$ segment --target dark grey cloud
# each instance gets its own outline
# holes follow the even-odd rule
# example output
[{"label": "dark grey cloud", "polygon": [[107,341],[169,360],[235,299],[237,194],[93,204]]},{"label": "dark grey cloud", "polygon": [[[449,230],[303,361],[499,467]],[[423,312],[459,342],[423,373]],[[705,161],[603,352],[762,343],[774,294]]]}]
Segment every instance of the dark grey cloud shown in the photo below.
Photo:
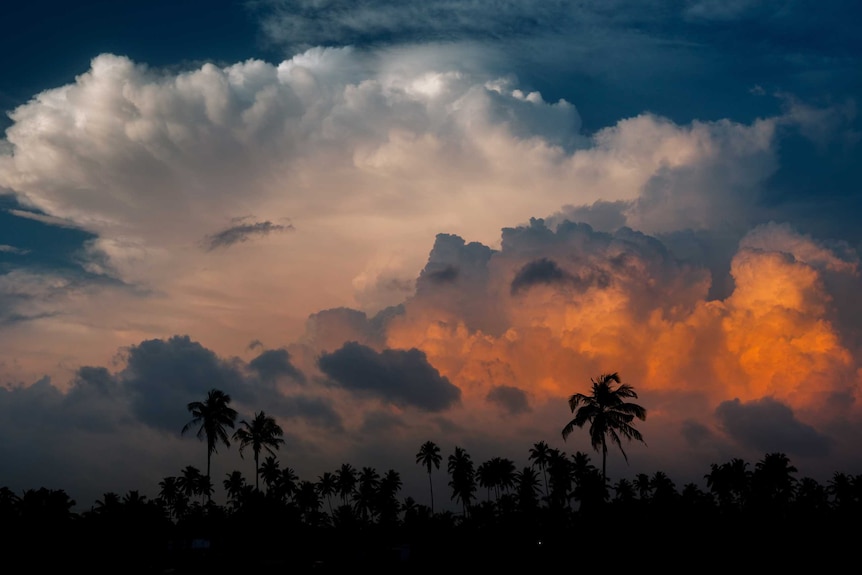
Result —
[{"label": "dark grey cloud", "polygon": [[373,411],[365,415],[360,429],[363,433],[380,434],[385,434],[400,428],[406,428],[405,422],[398,416],[385,411]]},{"label": "dark grey cloud", "polygon": [[540,258],[524,265],[516,274],[511,283],[510,289],[512,294],[516,294],[535,285],[564,285],[569,283],[573,279],[571,275],[560,267],[554,260],[547,258]]},{"label": "dark grey cloud", "polygon": [[381,352],[355,342],[347,342],[339,350],[324,354],[317,360],[321,371],[336,384],[352,392],[372,396],[401,407],[414,407],[424,411],[434,412],[446,410],[460,402],[460,389],[443,376],[428,362],[424,352],[414,348],[408,350],[386,349]]},{"label": "dark grey cloud", "polygon": [[427,267],[422,270],[422,276],[432,283],[450,283],[455,281],[459,274],[459,270],[456,266],[449,264],[439,264],[432,267]]},{"label": "dark grey cloud", "polygon": [[354,341],[373,347],[378,347],[384,345],[386,329],[390,321],[404,312],[403,305],[387,307],[370,317],[365,312],[351,308],[343,307],[326,309],[312,314],[307,318],[303,340],[311,347],[320,351],[331,351],[337,349],[346,341]]},{"label": "dark grey cloud", "polygon": [[558,28],[561,22],[569,22],[572,16],[569,3],[557,0],[538,3],[530,2],[496,2],[492,0],[476,0],[469,2],[455,2],[451,0],[429,0],[417,3],[406,3],[395,0],[376,0],[358,3],[346,0],[263,0],[255,3],[258,12],[264,15],[263,29],[270,41],[300,49],[318,45],[386,44],[425,41],[452,40],[467,38],[494,40],[504,37],[524,37]]},{"label": "dark grey cloud", "polygon": [[739,399],[722,402],[715,410],[715,414],[724,429],[731,437],[744,446],[763,452],[778,452],[801,456],[823,456],[829,453],[832,441],[812,427],[798,420],[792,410],[785,405],[769,397],[743,404]]},{"label": "dark grey cloud", "polygon": [[[333,406],[332,402],[325,398],[306,395],[293,395],[289,396],[273,395],[265,402],[267,413],[287,419],[300,419],[314,426],[333,432],[344,432],[342,418]],[[286,430],[289,426],[288,422]]]},{"label": "dark grey cloud", "polygon": [[496,386],[490,390],[486,398],[489,402],[501,407],[508,415],[515,415],[531,411],[527,395],[524,391],[517,387],[501,385],[502,386]]},{"label": "dark grey cloud", "polygon": [[594,230],[605,232],[613,232],[626,224],[626,218],[625,211],[632,206],[632,202],[599,200],[590,205],[580,206],[564,206],[558,213],[544,219],[550,229],[556,229],[557,225],[565,221],[579,222],[589,224]]},{"label": "dark grey cloud", "polygon": [[118,376],[131,395],[133,413],[143,422],[150,426],[177,433],[190,418],[186,407],[189,402],[203,400],[210,389],[217,388],[231,396],[233,400],[246,401],[252,399],[240,368],[234,363],[223,360],[214,353],[189,337],[177,335],[165,340],[159,339],[147,340],[128,348],[125,353],[127,365]]},{"label": "dark grey cloud", "polygon": [[281,232],[290,231],[294,229],[291,224],[274,224],[269,221],[261,221],[263,222],[245,223],[240,223],[232,226],[206,237],[204,244],[207,250],[210,251],[221,248],[226,248],[236,244],[248,241],[253,238]]},{"label": "dark grey cloud", "polygon": [[455,234],[437,234],[427,262],[416,281],[416,293],[421,296],[430,293],[439,293],[442,287],[449,286],[463,290],[475,286],[480,287],[485,285],[488,280],[487,265],[495,251],[479,242],[467,242]]},{"label": "dark grey cloud", "polygon": [[296,367],[291,362],[290,355],[286,349],[265,350],[249,362],[248,367],[265,381],[270,382],[284,377],[289,378],[301,383],[304,383],[306,379],[304,374]]},{"label": "dark grey cloud", "polygon": [[682,422],[680,431],[682,436],[688,445],[694,447],[700,446],[712,438],[713,434],[708,427],[698,422],[691,420],[687,420]]}]

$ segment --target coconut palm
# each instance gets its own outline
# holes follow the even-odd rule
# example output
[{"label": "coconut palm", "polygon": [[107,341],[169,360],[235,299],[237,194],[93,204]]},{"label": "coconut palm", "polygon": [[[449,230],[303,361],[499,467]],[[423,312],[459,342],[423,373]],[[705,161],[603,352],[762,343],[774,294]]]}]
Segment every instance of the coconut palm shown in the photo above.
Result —
[{"label": "coconut palm", "polygon": [[429,480],[429,486],[431,498],[431,510],[433,515],[434,509],[433,484],[431,477],[432,466],[439,469],[442,458],[440,454],[440,449],[433,441],[426,441],[420,448],[419,452],[416,455],[416,463],[421,464],[427,469]]},{"label": "coconut palm", "polygon": [[254,455],[255,471],[255,489],[259,490],[259,458],[262,448],[274,456],[276,451],[283,442],[283,431],[273,417],[266,415],[263,410],[255,414],[250,423],[243,419],[240,423],[241,427],[233,434],[233,439],[239,442],[239,453],[242,458],[244,448],[251,446]]},{"label": "coconut palm", "polygon": [[537,467],[541,470],[543,475],[545,496],[548,496],[548,484],[546,468],[549,462],[551,449],[545,441],[538,441],[529,451],[529,458],[532,466]]},{"label": "coconut palm", "polygon": [[266,457],[257,474],[263,479],[268,491],[278,484],[281,477],[281,471],[280,464],[274,456],[271,455]]},{"label": "coconut palm", "polygon": [[452,499],[461,501],[462,506],[463,516],[467,517],[470,506],[473,500],[476,488],[476,481],[474,464],[470,456],[464,448],[456,446],[453,453],[448,456],[448,471],[450,475],[450,480],[449,485],[452,489]]},{"label": "coconut palm", "polygon": [[226,428],[233,428],[237,412],[229,406],[232,398],[220,390],[211,389],[203,402],[197,401],[188,403],[187,408],[194,418],[183,427],[181,433],[183,434],[194,426],[199,426],[196,436],[200,439],[206,439],[207,445],[207,465],[206,478],[210,479],[211,461],[211,455],[217,451],[217,444],[222,443],[228,448],[230,444]]},{"label": "coconut palm", "polygon": [[588,395],[578,393],[571,395],[568,402],[571,410],[576,416],[563,427],[562,436],[564,440],[571,434],[575,427],[583,427],[586,423],[590,424],[589,432],[592,446],[596,451],[602,450],[602,479],[606,481],[606,464],[608,439],[619,448],[627,462],[627,456],[622,446],[621,436],[629,440],[634,439],[645,443],[641,433],[631,424],[635,418],[645,420],[647,410],[638,404],[626,402],[625,399],[638,397],[632,386],[620,383],[620,377],[617,372],[602,375],[592,381],[592,393]]},{"label": "coconut palm", "polygon": [[522,510],[532,510],[538,507],[539,501],[540,486],[538,476],[535,470],[532,466],[524,466],[521,472],[516,473],[515,478],[515,484],[519,507]]},{"label": "coconut palm", "polygon": [[339,469],[335,473],[336,482],[337,488],[342,500],[342,505],[347,505],[349,499],[353,497],[356,488],[357,480],[357,470],[349,463],[343,463]]},{"label": "coconut palm", "polygon": [[321,496],[326,497],[330,513],[330,517],[333,513],[331,501],[331,496],[337,493],[336,476],[331,472],[325,472],[318,477],[317,486],[319,492]]},{"label": "coconut palm", "polygon": [[247,487],[245,478],[239,470],[235,470],[230,473],[226,474],[226,478],[223,481],[223,485],[227,493],[230,503],[233,507],[235,509],[239,508],[245,488]]}]

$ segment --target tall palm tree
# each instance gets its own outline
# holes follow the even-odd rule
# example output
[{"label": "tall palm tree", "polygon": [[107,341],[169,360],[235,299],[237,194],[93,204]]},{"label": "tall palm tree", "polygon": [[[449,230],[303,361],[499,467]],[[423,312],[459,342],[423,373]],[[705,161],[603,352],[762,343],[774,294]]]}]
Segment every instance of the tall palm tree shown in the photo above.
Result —
[{"label": "tall palm tree", "polygon": [[427,469],[429,480],[429,486],[431,498],[431,510],[433,515],[434,509],[433,483],[431,478],[432,466],[439,469],[442,458],[440,454],[440,449],[433,441],[426,441],[420,448],[416,456],[416,463],[421,464]]},{"label": "tall palm tree", "polygon": [[183,434],[193,427],[199,426],[196,436],[201,440],[206,439],[207,445],[207,467],[206,478],[210,479],[211,461],[211,455],[217,451],[217,444],[222,443],[228,448],[230,444],[226,428],[233,428],[237,413],[233,408],[229,407],[232,398],[220,390],[211,389],[203,402],[197,401],[188,403],[187,408],[194,418],[183,427],[181,433]]},{"label": "tall palm tree", "polygon": [[562,428],[562,436],[564,440],[571,434],[575,427],[583,427],[585,423],[590,423],[589,433],[592,447],[597,451],[602,450],[602,479],[606,480],[607,439],[618,446],[624,457],[628,461],[621,442],[621,436],[629,440],[634,439],[645,443],[641,433],[631,424],[635,418],[645,420],[647,410],[638,404],[626,402],[625,399],[638,397],[632,386],[620,383],[620,376],[615,372],[602,375],[592,381],[592,393],[588,395],[577,393],[572,395],[568,401],[570,409],[576,416]]},{"label": "tall palm tree", "polygon": [[274,456],[276,451],[283,442],[283,431],[274,418],[266,415],[263,411],[256,413],[250,423],[245,420],[240,421],[241,427],[233,434],[233,439],[239,442],[239,452],[241,457],[245,448],[250,445],[254,454],[255,472],[255,489],[259,490],[259,456],[262,448]]}]

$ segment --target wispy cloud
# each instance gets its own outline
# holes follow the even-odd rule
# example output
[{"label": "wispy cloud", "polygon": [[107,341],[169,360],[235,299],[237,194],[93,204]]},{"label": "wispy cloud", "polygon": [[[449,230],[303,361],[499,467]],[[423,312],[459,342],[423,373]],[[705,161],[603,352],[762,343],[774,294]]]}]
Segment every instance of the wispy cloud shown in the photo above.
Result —
[{"label": "wispy cloud", "polygon": [[205,238],[205,246],[208,252],[220,248],[226,248],[236,244],[248,241],[253,238],[265,236],[276,233],[294,230],[293,224],[274,224],[269,221],[261,221],[263,222],[245,223],[232,226],[214,234],[210,235]]},{"label": "wispy cloud", "polygon": [[20,255],[25,255],[30,252],[28,250],[9,245],[0,244],[0,253],[8,253]]}]

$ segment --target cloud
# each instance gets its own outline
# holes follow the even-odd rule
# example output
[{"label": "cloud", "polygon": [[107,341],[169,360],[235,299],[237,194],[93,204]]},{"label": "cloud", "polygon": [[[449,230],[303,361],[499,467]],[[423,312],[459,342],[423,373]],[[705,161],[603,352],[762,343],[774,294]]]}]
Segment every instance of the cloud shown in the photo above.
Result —
[{"label": "cloud", "polygon": [[784,404],[768,397],[744,403],[737,399],[723,402],[716,407],[716,415],[724,428],[734,439],[743,445],[764,452],[781,452],[793,456],[822,456],[828,454],[831,447],[832,441],[812,427],[796,419],[792,410]]},{"label": "cloud", "polygon": [[458,404],[460,399],[460,390],[439,373],[427,360],[423,352],[416,349],[403,350],[389,349],[379,352],[355,342],[347,342],[338,350],[322,355],[318,361],[321,371],[338,385],[352,392],[371,395],[399,407],[412,407],[431,412],[444,411]]},{"label": "cloud", "polygon": [[511,290],[513,294],[528,288],[534,284],[567,284],[572,278],[565,272],[552,260],[546,258],[542,258],[526,264],[519,270],[511,284]]},{"label": "cloud", "polygon": [[0,244],[0,253],[7,253],[19,255],[25,255],[29,253],[29,250],[24,249],[9,245]]},{"label": "cloud", "polygon": [[276,349],[274,350],[265,350],[249,362],[248,367],[255,372],[265,381],[273,381],[282,377],[286,377],[301,383],[305,382],[305,375],[291,363],[289,352],[285,349]]},{"label": "cloud", "polygon": [[529,412],[530,408],[527,394],[521,389],[509,386],[498,386],[493,388],[488,392],[487,399],[489,402],[497,405],[505,412],[509,415],[514,415]]},{"label": "cloud", "polygon": [[[637,109],[582,130],[581,103],[557,99],[565,90],[538,91],[475,46],[437,44],[383,49],[312,48],[275,64],[256,60],[159,71],[119,56],[100,55],[71,84],[43,92],[13,111],[0,158],[0,184],[55,227],[64,222],[89,235],[73,242],[89,277],[69,277],[53,268],[15,269],[0,277],[0,321],[5,343],[0,360],[4,381],[37,382],[5,393],[7,411],[32,406],[46,420],[66,411],[81,446],[94,435],[118,450],[125,442],[159,473],[165,469],[142,442],[168,446],[171,466],[199,447],[175,436],[189,417],[185,405],[220,386],[249,414],[261,407],[283,419],[291,440],[284,454],[309,474],[350,458],[405,452],[411,465],[416,446],[430,437],[515,457],[527,437],[558,439],[569,393],[586,388],[590,375],[616,370],[635,385],[651,415],[643,430],[668,441],[650,441],[649,456],[679,468],[712,456],[723,435],[713,428],[717,406],[738,397],[741,407],[722,408],[726,433],[740,441],[748,408],[766,396],[791,410],[789,419],[773,406],[765,409],[801,439],[799,457],[815,458],[820,431],[839,421],[858,419],[860,331],[855,228],[812,226],[826,208],[776,193],[787,173],[784,141],[792,131],[830,145],[853,124],[850,105],[818,108],[792,101],[781,111],[731,117],[718,110],[694,121],[651,111],[642,93],[614,92],[615,98],[637,98]],[[637,34],[616,37],[613,48],[593,31],[579,38],[579,50],[559,52],[576,61],[580,76],[628,87],[656,69],[631,62],[658,52],[630,50],[650,42]],[[505,5],[498,21],[439,23],[441,36],[485,25],[488,32],[538,7]],[[380,33],[371,10],[394,14],[385,3],[338,12],[333,31],[355,13],[370,14],[352,33],[362,40]],[[592,16],[606,22],[626,15],[591,4]],[[306,39],[333,33],[319,21],[307,29]],[[491,4],[444,7],[476,14]],[[847,219],[854,195],[834,203]],[[291,26],[317,14],[309,3]],[[675,69],[691,70],[694,61],[681,56]],[[680,440],[695,455],[680,463]],[[421,17],[444,5],[410,9]],[[833,432],[846,453],[857,449]],[[625,54],[618,68],[608,52]],[[18,443],[5,452],[27,453]]]},{"label": "cloud", "polygon": [[251,396],[250,391],[245,385],[242,373],[237,366],[220,358],[212,351],[187,336],[173,336],[165,340],[161,339],[148,340],[129,347],[125,352],[125,367],[118,376],[131,395],[132,409],[141,422],[159,429],[172,432],[182,427],[190,418],[186,407],[189,402],[198,401],[205,397],[210,389],[219,389],[235,399],[248,401]]},{"label": "cloud", "polygon": [[267,236],[272,233],[288,231],[294,229],[292,225],[274,224],[268,220],[263,222],[245,223],[238,224],[206,237],[206,244],[207,250],[211,250],[230,247],[238,243],[246,242],[255,237]]},{"label": "cloud", "polygon": [[503,3],[481,0],[465,3],[437,0],[408,5],[390,0],[381,0],[360,4],[338,0],[319,2],[308,0],[269,0],[255,4],[263,16],[263,29],[269,41],[300,47],[384,42],[391,43],[465,39],[494,39],[526,36],[558,28],[572,18],[573,12],[566,3],[554,1],[538,4],[531,2],[511,2]]}]

